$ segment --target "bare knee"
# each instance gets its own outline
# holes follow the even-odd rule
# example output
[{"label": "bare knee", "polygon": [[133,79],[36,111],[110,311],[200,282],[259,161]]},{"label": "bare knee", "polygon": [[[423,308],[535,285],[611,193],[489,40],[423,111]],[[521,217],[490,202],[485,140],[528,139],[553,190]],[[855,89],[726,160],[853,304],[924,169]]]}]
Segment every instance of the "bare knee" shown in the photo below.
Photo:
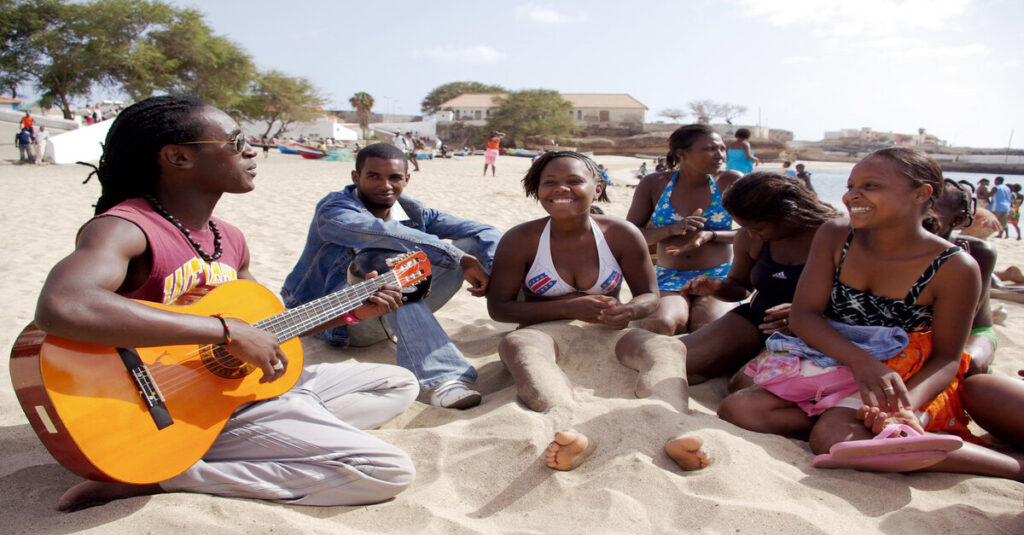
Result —
[{"label": "bare knee", "polygon": [[717,408],[717,413],[718,417],[739,427],[746,429],[754,430],[752,424],[750,416],[751,412],[754,408],[745,394],[741,393],[737,393],[728,396],[721,402]]},{"label": "bare knee", "polygon": [[653,317],[649,316],[641,321],[641,327],[648,331],[658,334],[666,335],[670,336],[675,334],[677,329],[677,323],[669,318],[665,317]]}]

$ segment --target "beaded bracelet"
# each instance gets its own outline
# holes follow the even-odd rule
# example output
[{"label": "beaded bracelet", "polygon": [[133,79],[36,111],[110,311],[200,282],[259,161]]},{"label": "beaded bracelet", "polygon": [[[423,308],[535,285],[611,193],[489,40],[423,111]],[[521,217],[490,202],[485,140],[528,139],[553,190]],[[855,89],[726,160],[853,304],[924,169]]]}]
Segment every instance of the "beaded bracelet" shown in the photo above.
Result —
[{"label": "beaded bracelet", "polygon": [[359,324],[362,321],[354,315],[356,314],[349,312],[344,314],[341,318],[347,325],[351,326]]},{"label": "beaded bracelet", "polygon": [[223,347],[230,344],[232,340],[231,332],[228,325],[226,321],[221,314],[214,314],[211,316],[220,320],[223,330],[225,342],[216,345]]}]

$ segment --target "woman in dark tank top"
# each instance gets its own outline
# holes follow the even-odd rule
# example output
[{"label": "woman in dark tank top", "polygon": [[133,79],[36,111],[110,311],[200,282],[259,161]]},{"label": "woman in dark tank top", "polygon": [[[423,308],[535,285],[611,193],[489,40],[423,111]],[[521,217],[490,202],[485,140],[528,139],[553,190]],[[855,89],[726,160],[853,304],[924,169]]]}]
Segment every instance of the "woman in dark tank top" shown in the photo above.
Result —
[{"label": "woman in dark tank top", "polygon": [[[751,300],[732,309],[728,314],[679,339],[678,349],[685,358],[688,382],[695,384],[724,373],[732,373],[760,352],[768,335],[777,331],[789,334],[788,321],[790,303],[816,231],[821,224],[839,215],[834,208],[820,201],[814,193],[798,180],[772,172],[754,172],[740,179],[724,195],[723,206],[742,228],[737,231],[734,246],[734,259],[726,279],[702,277],[690,281],[682,291],[697,295],[712,296],[722,301],[739,302],[753,295]],[[622,359],[638,352],[651,336],[637,329],[623,337],[616,349]]]}]

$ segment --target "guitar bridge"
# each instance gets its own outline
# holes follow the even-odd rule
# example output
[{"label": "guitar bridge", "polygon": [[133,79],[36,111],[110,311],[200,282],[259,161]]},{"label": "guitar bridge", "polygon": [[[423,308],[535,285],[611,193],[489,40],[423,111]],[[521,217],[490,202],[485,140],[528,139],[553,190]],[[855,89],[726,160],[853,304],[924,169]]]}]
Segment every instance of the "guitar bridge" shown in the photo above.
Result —
[{"label": "guitar bridge", "polygon": [[165,399],[149,370],[133,348],[117,348],[118,353],[138,390],[139,395],[147,407],[157,429],[162,429],[171,425],[173,421],[165,404]]}]

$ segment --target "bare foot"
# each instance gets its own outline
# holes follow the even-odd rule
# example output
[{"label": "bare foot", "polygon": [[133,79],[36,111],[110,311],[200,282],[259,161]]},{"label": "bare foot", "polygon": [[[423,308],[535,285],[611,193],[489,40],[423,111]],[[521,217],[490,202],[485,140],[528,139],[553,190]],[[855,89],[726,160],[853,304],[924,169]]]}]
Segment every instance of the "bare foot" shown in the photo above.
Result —
[{"label": "bare foot", "polygon": [[712,458],[702,450],[702,442],[699,438],[688,436],[682,436],[674,439],[668,442],[665,447],[666,453],[684,469],[688,471],[701,469],[711,464]]},{"label": "bare foot", "polygon": [[995,274],[1000,280],[1017,283],[1024,283],[1024,272],[1018,267],[1012,265],[1000,272],[996,272]]},{"label": "bare foot", "polygon": [[688,387],[685,377],[685,362],[686,348],[678,338],[661,335],[638,329],[634,329],[622,337],[616,345],[616,354],[621,363],[639,372],[634,392],[639,399],[654,396],[669,403],[680,411],[688,411]]},{"label": "bare foot", "polygon": [[116,482],[85,481],[67,490],[61,497],[56,506],[57,511],[70,512],[104,504],[115,500],[133,497],[151,495],[165,492],[158,484],[138,485]]},{"label": "bare foot", "polygon": [[576,468],[590,455],[595,448],[595,444],[584,435],[576,432],[557,432],[554,439],[549,445],[545,453],[547,466],[553,469],[567,471]]}]

